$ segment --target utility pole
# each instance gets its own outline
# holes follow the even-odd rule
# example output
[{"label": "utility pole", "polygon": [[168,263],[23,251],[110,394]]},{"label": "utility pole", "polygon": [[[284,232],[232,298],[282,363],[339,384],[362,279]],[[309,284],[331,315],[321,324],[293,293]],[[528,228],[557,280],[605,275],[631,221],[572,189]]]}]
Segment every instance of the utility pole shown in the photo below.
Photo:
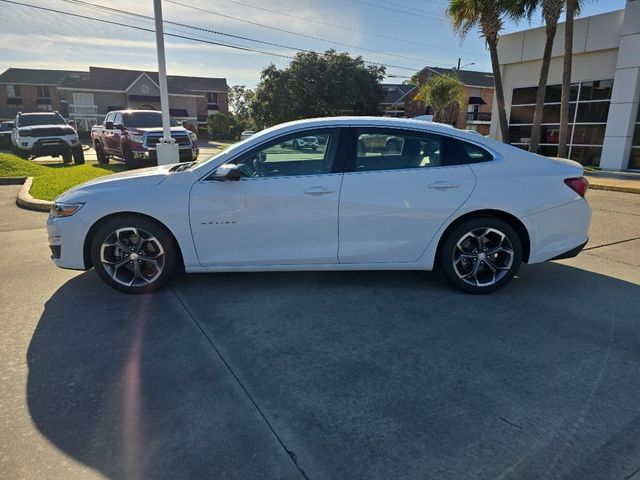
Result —
[{"label": "utility pole", "polygon": [[156,147],[158,165],[164,165],[179,162],[179,147],[175,142],[171,135],[170,124],[170,116],[165,55],[163,26],[162,7],[161,0],[154,0],[154,10],[156,39],[158,66],[161,110],[162,116],[163,137]]}]

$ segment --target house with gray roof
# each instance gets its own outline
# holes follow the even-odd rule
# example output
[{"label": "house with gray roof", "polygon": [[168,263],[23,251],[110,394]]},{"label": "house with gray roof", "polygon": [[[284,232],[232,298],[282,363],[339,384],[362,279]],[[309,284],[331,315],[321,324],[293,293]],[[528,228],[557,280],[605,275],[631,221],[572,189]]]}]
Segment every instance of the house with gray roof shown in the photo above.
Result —
[{"label": "house with gray roof", "polygon": [[[92,125],[102,122],[105,115],[111,110],[128,109],[147,109],[160,110],[160,99],[158,73],[150,71],[117,69],[91,66],[88,72],[79,72],[33,69],[9,69],[0,75],[0,116],[11,119],[19,111],[56,110],[75,123],[80,133],[89,131]],[[208,116],[214,112],[228,112],[228,86],[225,78],[217,78],[169,75],[167,79],[168,85],[170,113],[177,121],[185,121],[195,124],[206,124]]]}]

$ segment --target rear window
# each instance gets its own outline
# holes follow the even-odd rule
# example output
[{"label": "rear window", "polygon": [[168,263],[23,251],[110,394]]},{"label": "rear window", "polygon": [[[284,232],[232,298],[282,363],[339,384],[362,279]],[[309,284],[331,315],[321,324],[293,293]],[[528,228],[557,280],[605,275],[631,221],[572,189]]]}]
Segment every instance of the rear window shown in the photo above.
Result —
[{"label": "rear window", "polygon": [[13,129],[13,124],[5,122],[5,123],[0,124],[0,131],[8,131]]}]

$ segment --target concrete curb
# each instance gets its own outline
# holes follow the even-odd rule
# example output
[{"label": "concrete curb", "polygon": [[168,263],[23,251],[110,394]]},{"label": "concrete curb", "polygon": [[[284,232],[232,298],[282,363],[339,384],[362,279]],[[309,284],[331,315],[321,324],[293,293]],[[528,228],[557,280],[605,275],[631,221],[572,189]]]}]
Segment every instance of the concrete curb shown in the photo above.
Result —
[{"label": "concrete curb", "polygon": [[0,185],[20,185],[24,183],[26,181],[27,177],[0,177]]},{"label": "concrete curb", "polygon": [[27,177],[19,191],[18,195],[16,199],[16,203],[19,207],[30,210],[41,211],[48,212],[51,208],[53,202],[44,200],[36,199],[31,196],[29,192],[33,181],[33,177]]},{"label": "concrete curb", "polygon": [[616,185],[611,185],[595,183],[590,180],[589,188],[595,190],[601,190],[626,193],[640,194],[640,187],[631,187]]}]

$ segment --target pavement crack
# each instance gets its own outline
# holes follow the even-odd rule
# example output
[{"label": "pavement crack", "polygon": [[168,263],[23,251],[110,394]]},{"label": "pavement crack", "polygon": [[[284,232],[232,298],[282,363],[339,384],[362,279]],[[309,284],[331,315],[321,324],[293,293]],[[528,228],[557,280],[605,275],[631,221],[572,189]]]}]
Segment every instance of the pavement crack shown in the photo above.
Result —
[{"label": "pavement crack", "polygon": [[500,420],[514,427],[516,427],[520,429],[524,429],[524,427],[520,425],[514,423],[510,421],[503,417],[499,417]]},{"label": "pavement crack", "polygon": [[279,435],[258,404],[249,391],[231,367],[229,363],[225,358],[211,337],[206,332],[196,317],[191,311],[182,297],[172,286],[170,288],[190,319],[191,319],[213,349],[226,368],[248,398],[269,429],[275,437],[280,445],[292,461],[294,465],[305,480],[310,480],[303,468],[299,465],[297,456],[294,451],[289,449]]},{"label": "pavement crack", "polygon": [[582,251],[588,251],[605,247],[633,241],[638,240],[640,240],[640,236],[636,237],[635,237],[628,239],[622,240],[614,242],[606,243],[607,244],[598,245],[586,248]]},{"label": "pavement crack", "polygon": [[640,467],[639,467],[630,474],[624,477],[624,480],[629,480],[637,474],[640,473]]}]

